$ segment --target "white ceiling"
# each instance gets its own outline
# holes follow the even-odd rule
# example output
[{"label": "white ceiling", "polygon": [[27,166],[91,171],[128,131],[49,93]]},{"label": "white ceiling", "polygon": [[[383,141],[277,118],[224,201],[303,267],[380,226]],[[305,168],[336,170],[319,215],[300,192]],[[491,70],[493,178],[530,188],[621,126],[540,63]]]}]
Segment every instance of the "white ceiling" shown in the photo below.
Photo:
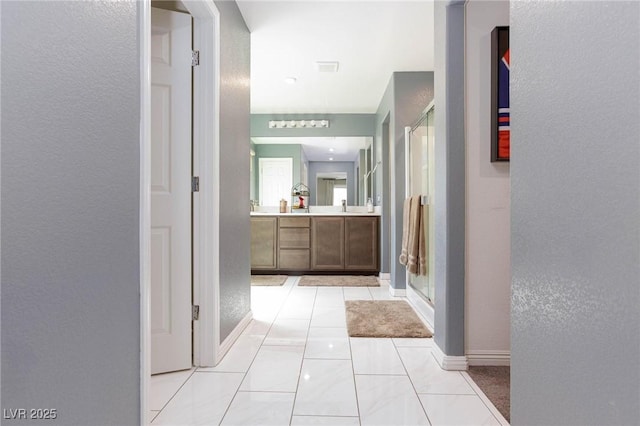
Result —
[{"label": "white ceiling", "polygon": [[[364,149],[370,145],[371,141],[371,137],[283,137],[279,138],[275,137],[253,137],[252,141],[257,144],[301,144],[308,161],[347,161],[351,162],[356,160],[360,149]],[[329,151],[333,148],[333,152]],[[333,158],[333,160],[328,159]]]},{"label": "white ceiling", "polygon": [[[395,1],[340,1],[302,0],[286,2],[265,0],[257,1],[236,0],[251,33],[251,113],[293,114],[298,113],[375,113],[393,72],[398,71],[433,71],[433,0]],[[315,68],[315,61],[339,61],[338,73],[318,73]],[[285,77],[296,77],[297,84],[284,83]]]}]

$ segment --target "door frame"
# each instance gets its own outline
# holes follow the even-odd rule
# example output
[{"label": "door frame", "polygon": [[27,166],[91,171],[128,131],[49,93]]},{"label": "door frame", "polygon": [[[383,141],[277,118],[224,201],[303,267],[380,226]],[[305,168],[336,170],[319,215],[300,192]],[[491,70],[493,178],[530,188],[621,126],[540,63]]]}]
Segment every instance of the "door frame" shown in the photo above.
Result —
[{"label": "door frame", "polygon": [[[200,319],[193,322],[193,365],[198,366],[214,366],[220,353],[219,318],[219,269],[215,260],[219,258],[219,178],[216,172],[219,168],[220,57],[220,14],[212,0],[194,0],[183,2],[193,18],[194,49],[200,50],[200,65],[194,68],[193,84],[196,89],[193,94],[193,173],[200,178],[201,191],[193,194],[193,303],[200,306]],[[151,85],[150,57],[151,53],[151,0],[136,1],[140,58],[140,200],[139,208],[140,220],[140,361],[140,418],[143,425],[149,424],[148,400],[149,396],[151,343],[150,328],[150,221],[151,107],[150,99]]]},{"label": "door frame", "polygon": [[[416,128],[427,118],[427,114],[435,107],[435,100],[432,100],[424,110],[413,126],[405,127],[405,196],[410,198],[412,190],[411,181],[411,159],[412,155],[411,150],[411,135]],[[406,293],[407,298],[413,306],[426,321],[433,331],[434,328],[435,316],[434,307],[427,303],[410,284],[410,273],[407,268],[405,273]],[[430,193],[429,197],[431,205],[433,196]],[[429,247],[428,254],[435,248]],[[433,270],[429,270],[428,273],[435,275]],[[433,283],[435,286],[435,277]]]}]

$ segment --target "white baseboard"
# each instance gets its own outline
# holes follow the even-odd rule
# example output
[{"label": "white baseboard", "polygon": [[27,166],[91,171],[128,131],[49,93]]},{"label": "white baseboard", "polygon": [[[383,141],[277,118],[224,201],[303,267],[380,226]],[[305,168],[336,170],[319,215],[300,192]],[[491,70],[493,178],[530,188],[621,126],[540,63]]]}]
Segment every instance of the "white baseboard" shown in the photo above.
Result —
[{"label": "white baseboard", "polygon": [[221,344],[217,353],[216,366],[226,354],[245,328],[247,327],[250,322],[252,318],[252,311],[249,311],[233,330]]},{"label": "white baseboard", "polygon": [[467,356],[453,356],[445,355],[444,353],[434,341],[432,349],[432,354],[442,369],[450,371],[466,371],[468,368]]},{"label": "white baseboard", "polygon": [[382,280],[390,280],[390,273],[381,273],[383,272],[379,273],[379,278]]},{"label": "white baseboard", "polygon": [[471,350],[466,353],[469,366],[510,366],[510,351],[503,351],[495,350],[491,351],[487,350]]},{"label": "white baseboard", "polygon": [[390,286],[389,287],[389,292],[391,296],[398,297],[405,297],[406,295],[406,289],[396,289]]}]

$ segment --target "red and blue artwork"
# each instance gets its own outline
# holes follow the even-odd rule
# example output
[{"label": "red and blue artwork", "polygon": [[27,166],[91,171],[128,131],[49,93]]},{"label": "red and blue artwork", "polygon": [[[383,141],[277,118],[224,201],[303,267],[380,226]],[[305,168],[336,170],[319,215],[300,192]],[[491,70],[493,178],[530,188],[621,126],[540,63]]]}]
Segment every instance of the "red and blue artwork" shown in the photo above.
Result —
[{"label": "red and blue artwork", "polygon": [[498,87],[498,150],[498,158],[510,158],[510,121],[509,98],[509,82],[510,60],[509,55],[510,51],[508,48],[502,57],[498,66],[499,70],[498,75],[499,82]]},{"label": "red and blue artwork", "polygon": [[492,110],[492,125],[491,134],[492,138],[491,147],[491,162],[510,161],[510,95],[509,97],[510,65],[509,27],[496,27],[492,32],[492,98],[491,102]]}]

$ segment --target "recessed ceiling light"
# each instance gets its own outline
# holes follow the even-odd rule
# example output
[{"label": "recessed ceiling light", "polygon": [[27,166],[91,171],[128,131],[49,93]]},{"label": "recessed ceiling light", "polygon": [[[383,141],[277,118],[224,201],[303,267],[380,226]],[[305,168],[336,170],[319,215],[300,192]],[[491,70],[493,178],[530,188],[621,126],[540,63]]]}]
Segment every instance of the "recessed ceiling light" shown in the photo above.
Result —
[{"label": "recessed ceiling light", "polygon": [[335,159],[333,157],[329,157],[329,161],[333,161]]},{"label": "recessed ceiling light", "polygon": [[329,148],[329,152],[334,152],[334,149],[333,148]]},{"label": "recessed ceiling light", "polygon": [[287,77],[284,79],[285,83],[290,84],[295,84],[297,81],[298,80],[294,77]]}]

